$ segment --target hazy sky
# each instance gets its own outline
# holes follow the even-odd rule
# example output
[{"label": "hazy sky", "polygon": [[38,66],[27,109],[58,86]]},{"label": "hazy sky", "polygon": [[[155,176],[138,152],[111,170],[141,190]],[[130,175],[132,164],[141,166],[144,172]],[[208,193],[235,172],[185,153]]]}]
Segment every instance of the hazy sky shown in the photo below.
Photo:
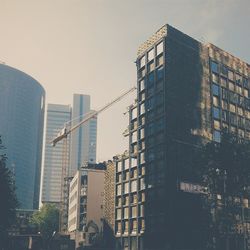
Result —
[{"label": "hazy sky", "polygon": [[[90,94],[92,101],[92,108],[97,109],[116,97],[136,83],[135,59],[138,46],[164,24],[168,23],[194,38],[207,42],[211,42],[250,63],[250,0],[131,0],[0,0],[0,60],[11,66],[21,70],[30,75],[40,82],[46,90],[47,103],[72,104],[73,93]],[[122,114],[135,97],[131,95],[98,117],[98,132],[97,159],[102,160],[111,159],[113,155],[123,152],[126,148],[126,140],[121,136],[127,125],[127,116]]]}]

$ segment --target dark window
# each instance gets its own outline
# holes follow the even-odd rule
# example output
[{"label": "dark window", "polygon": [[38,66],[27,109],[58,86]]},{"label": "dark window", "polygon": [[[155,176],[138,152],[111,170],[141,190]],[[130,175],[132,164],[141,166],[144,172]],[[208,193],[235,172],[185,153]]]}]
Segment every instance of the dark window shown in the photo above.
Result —
[{"label": "dark window", "polygon": [[221,141],[221,135],[220,131],[215,130],[213,134],[213,140],[216,142],[220,143]]},{"label": "dark window", "polygon": [[222,120],[226,122],[228,122],[228,112],[224,110],[222,112]]},{"label": "dark window", "polygon": [[230,114],[230,122],[231,124],[236,126],[237,124],[237,116],[235,114],[231,113]]},{"label": "dark window", "polygon": [[246,109],[250,110],[250,99],[246,98],[244,98],[244,102],[245,106]]},{"label": "dark window", "polygon": [[219,96],[220,92],[220,89],[218,85],[214,84],[212,84],[212,91],[213,95]]},{"label": "dark window", "polygon": [[148,88],[154,84],[154,72],[151,72],[148,76],[148,82],[147,86]]},{"label": "dark window", "polygon": [[163,67],[161,67],[156,70],[157,80],[162,80],[163,78]]},{"label": "dark window", "polygon": [[139,70],[138,75],[139,79],[140,78],[145,76],[145,67],[143,67],[143,68]]},{"label": "dark window", "polygon": [[244,118],[242,117],[238,117],[238,123],[239,127],[244,128],[245,122]]},{"label": "dark window", "polygon": [[246,129],[250,130],[250,120],[246,119],[245,121]]},{"label": "dark window", "polygon": [[223,99],[227,99],[228,97],[228,90],[224,88],[222,88],[222,97]]},{"label": "dark window", "polygon": [[230,91],[229,94],[229,98],[230,102],[235,103],[233,104],[237,104],[239,101],[239,95],[235,93]]},{"label": "dark window", "polygon": [[243,86],[247,88],[250,88],[248,79],[244,77],[243,78]]},{"label": "dark window", "polygon": [[213,116],[215,119],[219,119],[220,117],[220,110],[218,108],[214,107],[213,108]]},{"label": "dark window", "polygon": [[229,75],[228,74],[228,70],[226,66],[224,65],[222,65],[221,68],[221,74],[225,76]]},{"label": "dark window", "polygon": [[156,60],[156,65],[158,66],[163,64],[163,55],[161,55],[157,57]]},{"label": "dark window", "polygon": [[213,61],[211,61],[211,71],[215,73],[219,73],[219,68],[218,63],[217,63]]}]

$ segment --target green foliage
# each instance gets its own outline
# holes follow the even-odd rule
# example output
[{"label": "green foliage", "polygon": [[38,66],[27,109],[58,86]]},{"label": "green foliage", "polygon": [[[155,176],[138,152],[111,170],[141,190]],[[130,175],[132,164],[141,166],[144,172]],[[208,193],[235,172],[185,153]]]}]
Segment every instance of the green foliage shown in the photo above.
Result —
[{"label": "green foliage", "polygon": [[2,144],[1,137],[0,138],[0,205],[0,242],[3,242],[7,235],[7,229],[12,225],[15,220],[15,208],[16,210],[18,204],[17,201],[15,193],[15,189],[14,180],[13,180],[11,171],[6,167],[6,162],[7,158],[5,154],[1,153],[4,148]]},{"label": "green foliage", "polygon": [[31,223],[32,223],[38,226],[40,232],[43,239],[47,242],[50,240],[54,233],[54,232],[58,232],[59,222],[59,211],[56,207],[55,205],[49,204],[44,204],[41,209],[35,213],[34,214],[31,219]]},{"label": "green foliage", "polygon": [[250,158],[250,142],[243,140],[236,136],[227,133],[223,133],[221,143],[209,142],[194,153],[193,161],[196,171],[196,175],[199,176],[201,184],[207,188],[207,195],[203,195],[203,204],[204,208],[210,216],[209,224],[207,226],[208,242],[209,247],[206,249],[228,249],[229,237],[234,243],[234,247],[240,249],[240,243],[242,246],[242,240],[239,240],[239,237],[243,238],[243,233],[238,231],[237,227],[245,223],[243,213],[243,199],[250,199],[250,170],[249,166]]}]

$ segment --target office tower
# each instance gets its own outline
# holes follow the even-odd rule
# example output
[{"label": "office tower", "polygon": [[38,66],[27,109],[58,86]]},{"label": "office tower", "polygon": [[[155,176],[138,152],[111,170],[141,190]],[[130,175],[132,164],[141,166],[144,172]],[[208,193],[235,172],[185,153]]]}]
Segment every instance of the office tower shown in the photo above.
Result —
[{"label": "office tower", "polygon": [[[62,128],[71,120],[71,109],[70,105],[52,104],[48,104],[47,109],[46,132],[43,168],[42,178],[41,201],[43,203],[54,203],[59,205],[61,200],[62,174],[62,168],[63,154],[67,153],[67,159],[69,159],[69,146],[67,152],[65,152],[65,148],[63,146],[63,141],[58,142],[54,148],[51,142],[52,140]],[[67,141],[68,146],[70,142],[68,136]],[[67,164],[68,166],[69,160]]]},{"label": "office tower", "polygon": [[20,204],[20,208],[25,209],[30,209],[37,208],[39,200],[40,180],[42,145],[43,132],[44,112],[45,92],[42,86],[34,79],[28,75],[18,70],[0,63],[0,115],[1,119],[0,126],[0,134],[2,138],[2,142],[6,149],[6,154],[8,158],[7,163],[7,167],[14,173],[15,179],[17,197]]},{"label": "office tower", "polygon": [[193,181],[191,166],[182,167],[192,147],[204,142],[212,140],[220,143],[221,137],[221,130],[224,128],[240,137],[250,139],[250,104],[249,93],[250,89],[249,76],[249,64],[210,43],[206,44],[201,43],[166,24],[138,48],[137,63],[137,103],[130,106],[128,135],[129,139],[129,152],[118,157],[116,161],[116,212],[115,233],[118,244],[123,249],[172,249],[203,249],[204,237],[203,224],[199,196],[188,193],[179,192],[177,183],[181,180]]},{"label": "office tower", "polygon": [[68,232],[70,233],[70,237],[75,240],[77,249],[80,245],[89,246],[95,243],[95,238],[97,239],[102,231],[103,205],[104,178],[105,172],[105,163],[100,163],[98,164],[88,164],[86,167],[76,171],[76,173],[74,177],[70,183],[69,200],[68,217]]},{"label": "office tower", "polygon": [[[96,163],[96,139],[97,119],[93,117],[90,121],[85,123],[71,134],[71,140],[70,163],[70,173],[74,174],[74,172],[80,168],[84,164],[88,163],[88,162],[92,163]],[[91,112],[90,107],[90,96],[88,95],[74,94],[73,100],[72,117],[72,126],[78,124],[85,116]]]}]

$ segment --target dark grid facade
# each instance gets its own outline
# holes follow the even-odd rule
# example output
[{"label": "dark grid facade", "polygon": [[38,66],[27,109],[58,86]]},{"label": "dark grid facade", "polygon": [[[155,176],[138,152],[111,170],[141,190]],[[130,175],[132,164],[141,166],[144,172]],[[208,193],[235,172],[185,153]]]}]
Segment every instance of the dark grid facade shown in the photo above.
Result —
[{"label": "dark grid facade", "polygon": [[249,138],[249,81],[249,65],[246,63],[211,44],[203,44],[166,24],[139,48],[137,60],[137,103],[129,107],[129,127],[125,134],[129,137],[129,151],[117,158],[116,165],[115,235],[117,239],[117,247],[121,249],[172,249],[201,249],[205,236],[200,229],[202,222],[198,219],[202,217],[199,198],[178,192],[177,184],[179,179],[192,180],[192,172],[183,169],[177,164],[183,156],[182,151],[188,153],[190,146],[210,140],[220,141],[222,128],[226,128],[242,137]]}]

